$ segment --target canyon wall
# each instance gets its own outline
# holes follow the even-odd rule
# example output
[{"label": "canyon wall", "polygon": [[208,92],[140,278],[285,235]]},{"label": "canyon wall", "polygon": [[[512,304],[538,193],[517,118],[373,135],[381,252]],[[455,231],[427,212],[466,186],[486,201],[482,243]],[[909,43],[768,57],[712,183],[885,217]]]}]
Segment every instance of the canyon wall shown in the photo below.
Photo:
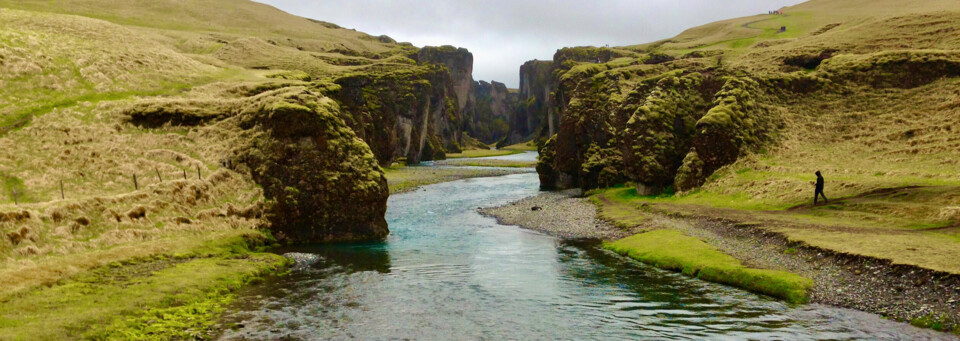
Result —
[{"label": "canyon wall", "polygon": [[490,82],[482,81],[476,81],[473,86],[471,92],[471,107],[464,112],[465,125],[464,129],[469,135],[486,143],[493,143],[507,138],[511,128],[510,123],[514,120],[517,103],[517,94],[510,91],[505,84],[494,81]]},{"label": "canyon wall", "polygon": [[550,61],[540,61],[534,60],[524,63],[520,68],[520,85],[516,113],[510,123],[511,130],[510,135],[511,142],[520,142],[529,137],[537,138],[553,136],[556,121],[550,119],[553,113],[552,100],[552,95],[554,87],[552,74],[554,62]]}]

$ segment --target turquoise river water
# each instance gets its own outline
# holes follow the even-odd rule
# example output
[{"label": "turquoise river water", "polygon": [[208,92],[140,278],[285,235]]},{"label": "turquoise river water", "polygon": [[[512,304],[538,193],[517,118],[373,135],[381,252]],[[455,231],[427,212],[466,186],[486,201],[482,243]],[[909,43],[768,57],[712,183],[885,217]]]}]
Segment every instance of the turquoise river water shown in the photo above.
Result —
[{"label": "turquoise river water", "polygon": [[267,280],[243,292],[237,303],[225,314],[223,340],[323,340],[328,339],[393,340],[452,340],[717,339],[798,340],[895,340],[954,339],[950,335],[917,328],[858,311],[815,305],[790,306],[778,300],[664,271],[601,250],[597,242],[563,240],[513,226],[504,226],[475,212],[478,207],[499,205],[537,194],[539,184],[535,172],[491,178],[470,179],[427,186],[417,191],[391,196],[386,216],[392,233],[385,242],[368,244],[320,245],[278,250],[299,259],[291,274]]}]

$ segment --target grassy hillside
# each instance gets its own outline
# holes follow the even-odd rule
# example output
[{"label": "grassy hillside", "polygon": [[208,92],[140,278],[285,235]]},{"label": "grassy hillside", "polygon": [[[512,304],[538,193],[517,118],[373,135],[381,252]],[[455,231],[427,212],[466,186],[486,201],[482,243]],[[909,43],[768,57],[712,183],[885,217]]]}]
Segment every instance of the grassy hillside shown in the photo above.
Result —
[{"label": "grassy hillside", "polygon": [[[232,297],[230,293],[241,284],[283,264],[284,260],[256,252],[274,238],[260,231],[273,203],[264,195],[274,187],[259,184],[237,160],[264,162],[255,175],[271,181],[289,181],[269,171],[273,156],[238,152],[245,145],[250,150],[287,148],[286,139],[302,140],[298,129],[263,131],[264,119],[317,115],[316,122],[334,127],[324,132],[327,150],[344,150],[363,145],[338,166],[339,177],[361,174],[376,184],[382,174],[365,144],[346,128],[338,105],[324,95],[339,88],[331,80],[344,75],[382,75],[418,67],[408,56],[419,49],[324,22],[301,18],[252,1],[107,1],[97,0],[37,1],[0,1],[0,299],[6,308],[0,310],[0,339],[106,337],[200,338]],[[169,281],[169,274],[207,274],[177,283]],[[285,199],[299,195],[298,188],[286,187]],[[377,192],[374,187],[349,192]],[[189,333],[176,326],[190,325]]]},{"label": "grassy hillside", "polygon": [[[945,273],[960,275],[960,100],[960,3],[953,1],[922,2],[817,0],[782,9],[782,14],[765,14],[721,21],[690,29],[673,38],[647,44],[610,48],[577,47],[558,50],[554,59],[553,104],[561,114],[557,133],[545,145],[538,168],[544,187],[578,186],[586,189],[631,184],[599,192],[598,204],[627,224],[642,224],[644,211],[718,218],[782,235],[792,242],[841,254],[873,257]],[[814,171],[824,173],[829,204],[812,205]],[[954,317],[942,325],[957,325]],[[606,207],[615,202],[626,206]],[[911,311],[912,318],[925,319]]]}]

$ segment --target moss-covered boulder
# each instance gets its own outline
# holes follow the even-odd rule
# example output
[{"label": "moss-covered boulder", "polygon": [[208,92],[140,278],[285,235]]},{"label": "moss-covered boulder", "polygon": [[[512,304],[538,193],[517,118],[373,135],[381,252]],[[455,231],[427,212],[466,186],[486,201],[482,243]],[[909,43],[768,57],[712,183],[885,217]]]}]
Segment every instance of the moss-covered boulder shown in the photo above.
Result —
[{"label": "moss-covered boulder", "polygon": [[210,146],[210,152],[214,151],[224,166],[250,177],[263,188],[264,200],[262,222],[280,240],[297,243],[373,240],[383,239],[389,232],[384,217],[388,192],[387,183],[372,151],[343,120],[344,115],[338,103],[322,93],[339,91],[336,86],[318,84],[313,86],[259,87],[257,91],[228,91],[232,95],[211,99],[203,95],[196,98],[157,98],[140,101],[122,110],[132,124],[148,127],[167,125],[195,126],[204,133],[220,136],[223,145]]},{"label": "moss-covered boulder", "polygon": [[267,201],[265,216],[273,232],[279,239],[297,242],[325,242],[382,239],[389,233],[384,217],[388,192],[386,180],[371,150],[341,119],[339,106],[335,101],[301,87],[291,87],[262,94],[249,101],[240,113],[240,127],[255,132],[248,145],[238,147],[237,160],[249,167],[253,179],[262,186]]}]

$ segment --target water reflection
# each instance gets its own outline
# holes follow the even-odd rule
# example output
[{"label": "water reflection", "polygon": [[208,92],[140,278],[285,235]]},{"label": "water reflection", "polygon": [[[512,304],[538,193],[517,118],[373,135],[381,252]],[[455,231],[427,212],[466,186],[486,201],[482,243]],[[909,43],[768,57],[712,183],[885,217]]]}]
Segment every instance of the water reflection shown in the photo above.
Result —
[{"label": "water reflection", "polygon": [[316,256],[318,262],[311,262],[312,267],[322,267],[335,266],[347,269],[353,272],[374,271],[382,273],[389,273],[391,269],[390,256],[385,243],[358,243],[354,244],[314,245],[292,246],[285,246],[274,251],[280,254],[304,254]]}]

